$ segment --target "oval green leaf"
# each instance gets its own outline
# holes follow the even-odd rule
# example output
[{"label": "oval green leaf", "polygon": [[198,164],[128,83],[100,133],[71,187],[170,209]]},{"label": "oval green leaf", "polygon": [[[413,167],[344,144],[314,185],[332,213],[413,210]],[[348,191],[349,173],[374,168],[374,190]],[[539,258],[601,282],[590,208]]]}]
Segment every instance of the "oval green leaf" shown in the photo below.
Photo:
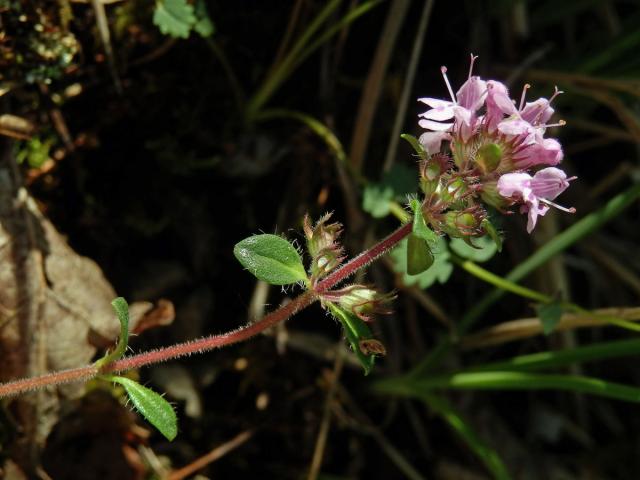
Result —
[{"label": "oval green leaf", "polygon": [[375,362],[376,355],[368,350],[363,350],[361,342],[374,339],[371,331],[365,322],[350,312],[332,303],[327,303],[329,308],[334,317],[338,319],[342,325],[346,337],[353,351],[364,370],[365,377],[370,373]]},{"label": "oval green leaf", "polygon": [[177,436],[177,417],[171,405],[162,396],[150,389],[126,377],[112,376],[110,380],[123,386],[137,411],[171,442]]},{"label": "oval green leaf", "polygon": [[234,248],[234,255],[243,266],[259,279],[274,285],[286,285],[308,280],[300,255],[293,245],[283,238],[272,234],[253,235],[237,243]]},{"label": "oval green leaf", "polygon": [[414,233],[412,233],[408,236],[407,253],[407,273],[413,276],[421,274],[433,265],[434,261],[434,257],[426,241]]}]

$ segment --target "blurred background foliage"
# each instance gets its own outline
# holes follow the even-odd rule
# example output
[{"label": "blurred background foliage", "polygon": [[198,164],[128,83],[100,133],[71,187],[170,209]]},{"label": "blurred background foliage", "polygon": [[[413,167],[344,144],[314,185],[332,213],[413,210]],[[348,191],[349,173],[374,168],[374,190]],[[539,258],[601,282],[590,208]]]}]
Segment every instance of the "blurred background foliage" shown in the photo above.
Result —
[{"label": "blurred background foliage", "polygon": [[[640,133],[640,4],[630,0],[351,1],[78,0],[0,1],[0,68],[1,132],[10,139],[28,186],[44,212],[67,237],[73,248],[97,261],[120,294],[132,300],[172,299],[178,309],[175,323],[132,340],[137,351],[238,327],[295,294],[267,288],[242,271],[231,254],[234,243],[257,231],[284,233],[301,242],[299,231],[305,211],[315,218],[330,210],[345,226],[345,244],[352,255],[392,230],[405,215],[406,194],[417,191],[416,158],[399,133],[417,134],[418,96],[448,97],[438,67],[447,65],[454,87],[466,79],[470,52],[479,55],[477,74],[507,82],[516,98],[525,82],[532,85],[529,97],[550,96],[555,84],[565,92],[553,104],[567,126],[552,133],[564,143],[566,171],[579,178],[563,196],[563,203],[578,208],[575,217],[550,211],[533,236],[527,236],[519,214],[499,219],[505,238],[503,253],[473,251],[443,241],[428,279],[407,276],[397,252],[370,268],[365,280],[398,292],[394,314],[377,319],[372,328],[389,353],[365,378],[334,325],[315,307],[268,335],[235,347],[142,371],[140,375],[175,402],[181,419],[179,437],[172,443],[136,430],[136,443],[118,436],[123,448],[107,450],[99,440],[105,401],[95,389],[70,410],[48,442],[43,465],[52,478],[185,478],[192,473],[179,469],[222,444],[232,451],[206,458],[198,472],[206,477],[322,478],[559,479],[588,478],[630,479],[640,475],[639,375],[635,363],[640,347],[630,322],[639,320],[640,268],[637,190]],[[549,313],[533,307],[554,299],[565,302],[565,310]],[[126,416],[126,409],[116,402],[108,411]],[[511,293],[495,294],[496,285]]]}]

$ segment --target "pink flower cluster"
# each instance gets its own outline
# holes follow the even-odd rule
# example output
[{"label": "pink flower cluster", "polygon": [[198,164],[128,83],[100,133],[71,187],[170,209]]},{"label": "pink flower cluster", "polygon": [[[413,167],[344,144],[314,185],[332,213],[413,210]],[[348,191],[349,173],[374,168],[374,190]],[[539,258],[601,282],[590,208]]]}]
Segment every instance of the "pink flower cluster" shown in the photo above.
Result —
[{"label": "pink flower cluster", "polygon": [[[555,111],[550,104],[561,92],[556,89],[551,99],[541,98],[532,102],[525,102],[529,85],[525,85],[518,107],[510,97],[506,85],[494,80],[486,81],[472,74],[475,58],[472,54],[468,78],[455,95],[446,74],[446,67],[441,68],[451,101],[432,98],[420,98],[430,109],[420,115],[419,125],[427,130],[419,139],[423,147],[430,155],[440,152],[443,142],[447,142],[456,167],[461,174],[478,179],[477,189],[485,202],[501,210],[515,204],[521,205],[521,212],[528,213],[528,233],[532,231],[539,216],[544,216],[550,205],[572,213],[576,210],[560,207],[551,201],[566,189],[573,178],[568,178],[564,172],[556,167],[564,157],[560,143],[556,139],[544,137],[547,127],[564,125],[563,120],[553,125],[547,123]],[[532,174],[539,167],[546,167]]]}]

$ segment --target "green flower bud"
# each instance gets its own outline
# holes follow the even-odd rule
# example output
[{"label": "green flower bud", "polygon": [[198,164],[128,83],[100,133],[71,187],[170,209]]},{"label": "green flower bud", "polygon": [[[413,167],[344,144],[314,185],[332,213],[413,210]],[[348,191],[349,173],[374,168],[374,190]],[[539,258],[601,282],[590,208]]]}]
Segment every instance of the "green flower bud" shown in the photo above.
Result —
[{"label": "green flower bud", "polygon": [[477,230],[481,220],[478,216],[470,212],[450,211],[445,214],[445,220],[442,228],[451,238],[459,238],[471,235]]},{"label": "green flower bud", "polygon": [[395,298],[395,294],[391,293],[383,294],[367,286],[355,284],[342,289],[329,292],[323,295],[323,299],[336,302],[343,308],[349,311],[365,321],[369,321],[372,314],[378,313],[383,314],[391,312],[387,305]]},{"label": "green flower bud", "polygon": [[501,162],[503,155],[503,150],[501,146],[494,143],[486,144],[479,148],[476,154],[475,161],[485,174],[495,171]]},{"label": "green flower bud", "polygon": [[332,214],[325,214],[312,228],[308,214],[304,217],[303,228],[307,241],[307,248],[309,253],[312,258],[310,269],[311,277],[314,282],[327,274],[337,267],[344,260],[343,249],[337,240],[342,230],[342,226],[338,223],[326,224]]},{"label": "green flower bud", "polygon": [[442,154],[435,154],[425,160],[421,161],[420,166],[420,184],[425,196],[428,196],[435,192],[443,175],[450,170],[451,164],[450,156]]},{"label": "green flower bud", "polygon": [[304,232],[307,239],[307,246],[309,254],[314,258],[322,251],[337,246],[337,239],[340,235],[342,231],[342,225],[339,223],[325,224],[331,218],[331,213],[324,215],[312,228],[309,216],[305,215],[303,226]]}]

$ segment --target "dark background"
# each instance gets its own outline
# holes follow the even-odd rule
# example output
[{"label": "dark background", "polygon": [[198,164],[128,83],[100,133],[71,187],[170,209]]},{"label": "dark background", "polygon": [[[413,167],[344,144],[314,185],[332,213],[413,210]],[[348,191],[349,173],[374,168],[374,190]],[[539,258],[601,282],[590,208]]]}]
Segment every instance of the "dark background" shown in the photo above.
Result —
[{"label": "dark background", "polygon": [[[298,2],[206,1],[216,32],[206,40],[193,31],[188,39],[172,39],[152,25],[153,2],[124,1],[106,5],[116,66],[123,93],[118,93],[95,24],[95,12],[88,3],[70,3],[72,16],[65,29],[57,3],[41,2],[39,13],[53,32],[67,32],[79,45],[72,61],[34,82],[25,81],[30,66],[5,59],[4,82],[13,85],[4,107],[35,122],[39,138],[51,140],[51,169],[23,164],[28,185],[42,209],[78,252],[97,261],[119,294],[131,300],[171,299],[178,311],[173,325],[148,331],[131,342],[135,352],[236,328],[245,323],[256,281],[232,257],[233,244],[255,232],[278,232],[302,242],[301,221],[305,211],[315,218],[328,211],[345,224],[345,244],[351,255],[395,228],[398,220],[349,211],[331,150],[301,122],[279,119],[247,122],[220,60],[227,61],[246,100],[259,89],[274,61],[293,8],[301,9],[292,38],[302,33],[326,2],[303,0]],[[627,187],[637,173],[640,11],[635,1],[501,1],[434,1],[402,131],[419,136],[417,115],[426,109],[416,97],[449,97],[438,68],[446,64],[455,91],[467,77],[469,53],[479,55],[475,72],[484,78],[509,79],[513,98],[519,98],[523,83],[532,83],[528,99],[552,95],[554,84],[565,91],[553,104],[568,126],[551,131],[565,146],[564,169],[578,178],[560,200],[579,209],[577,215],[548,215],[531,238],[524,231],[525,219],[518,214],[504,219],[505,250],[484,266],[499,275],[509,271],[549,238]],[[278,349],[273,335],[173,363],[183,370],[160,382],[157,366],[139,372],[142,380],[175,400],[181,424],[178,439],[169,444],[157,433],[129,448],[129,457],[107,449],[98,439],[105,430],[82,400],[70,411],[66,423],[79,419],[95,426],[74,436],[57,427],[45,453],[45,467],[53,478],[152,478],[140,443],[177,469],[244,430],[256,431],[249,441],[200,472],[211,478],[302,478],[308,471],[321,422],[332,363],[311,352],[311,346],[331,350],[341,340],[340,326],[315,305],[281,327],[303,343]],[[546,390],[542,392],[457,392],[447,397],[505,461],[514,478],[634,478],[640,471],[637,405]],[[426,478],[487,478],[487,473],[465,443],[421,403],[375,395],[362,371],[348,362],[340,377],[320,478],[403,478],[391,451],[395,449]],[[392,2],[382,2],[322,45],[288,76],[265,106],[305,112],[327,125],[348,151],[363,97],[363,90]],[[637,203],[596,233],[570,248],[560,263],[569,299],[587,308],[636,305],[638,296]],[[394,314],[377,319],[372,327],[390,354],[377,364],[373,377],[405,373],[448,331],[415,301],[381,262],[365,276],[384,290],[399,289]],[[423,4],[414,0],[408,8],[385,74],[361,173],[370,180],[379,180]],[[427,291],[454,323],[491,288],[459,269],[445,285],[435,285]],[[568,338],[554,335],[451,355],[445,369],[565,346]],[[535,314],[528,300],[509,295],[487,312],[474,329]],[[636,357],[590,364],[583,373],[637,385]],[[198,417],[189,417],[166,385],[177,377],[189,379],[203,406]],[[16,7],[35,15],[27,4],[15,2],[1,13],[11,42],[3,44],[3,52],[30,48],[15,21]],[[580,344],[625,337],[631,333],[615,329],[589,329],[576,332],[572,340]],[[529,277],[526,285],[550,294],[558,293],[551,266]],[[626,265],[633,278],[625,280],[592,255],[593,248]],[[404,142],[399,145],[395,163],[416,167],[412,152]],[[49,113],[58,108],[71,136],[71,149]],[[267,310],[296,293],[271,287]],[[635,88],[635,95],[603,86],[598,79],[619,80]],[[326,24],[336,24],[354,2],[344,1]],[[358,199],[362,188],[353,180],[347,188]],[[80,85],[80,94],[64,97],[70,86]],[[267,407],[257,409],[256,400],[267,395]],[[113,440],[131,446],[125,435]]]}]

